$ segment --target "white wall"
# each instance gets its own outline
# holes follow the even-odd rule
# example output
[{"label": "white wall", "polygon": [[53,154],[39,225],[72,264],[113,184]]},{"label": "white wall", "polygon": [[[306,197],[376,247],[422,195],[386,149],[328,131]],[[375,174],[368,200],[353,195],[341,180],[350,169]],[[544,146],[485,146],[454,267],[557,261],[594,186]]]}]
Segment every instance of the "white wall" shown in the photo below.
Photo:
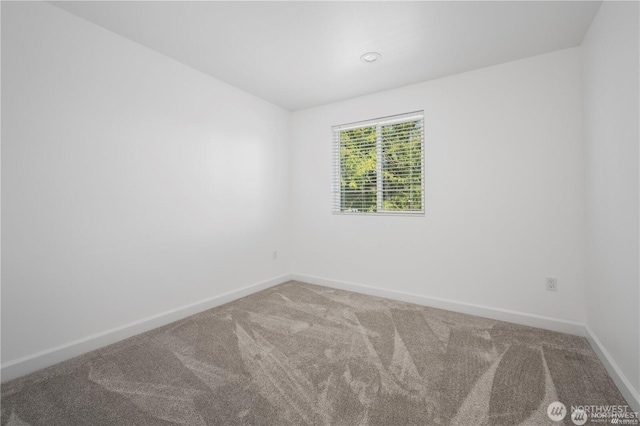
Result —
[{"label": "white wall", "polygon": [[[2,358],[3,364],[98,333],[291,272],[288,157],[290,113],[98,27],[46,3],[2,2]],[[279,260],[272,261],[272,250],[279,250]]]},{"label": "white wall", "polygon": [[[584,322],[584,188],[581,109],[580,48],[574,48],[293,113],[292,129],[293,275],[312,276],[532,314],[579,322]],[[426,215],[422,217],[383,217],[331,215],[331,126],[350,122],[418,110],[425,110],[426,177]],[[558,277],[559,292],[545,291],[546,276]]]},{"label": "white wall", "polygon": [[[586,322],[636,390],[640,388],[638,294],[638,3],[604,3],[581,49],[571,49],[289,114],[274,106],[46,4],[2,2],[2,366],[16,360],[255,283],[296,273],[578,322]],[[426,214],[423,218],[331,215],[331,125],[425,109],[426,157]],[[544,290],[544,276],[558,277],[558,293]],[[582,144],[581,92],[584,88],[585,151]],[[584,86],[580,84],[581,58],[584,63]],[[588,252],[584,253],[586,227]]]},{"label": "white wall", "polygon": [[639,6],[637,2],[603,2],[583,43],[584,136],[585,142],[587,232],[587,279],[586,283],[587,325],[603,345],[636,392],[636,399],[640,389],[640,330],[639,223],[639,95]]}]

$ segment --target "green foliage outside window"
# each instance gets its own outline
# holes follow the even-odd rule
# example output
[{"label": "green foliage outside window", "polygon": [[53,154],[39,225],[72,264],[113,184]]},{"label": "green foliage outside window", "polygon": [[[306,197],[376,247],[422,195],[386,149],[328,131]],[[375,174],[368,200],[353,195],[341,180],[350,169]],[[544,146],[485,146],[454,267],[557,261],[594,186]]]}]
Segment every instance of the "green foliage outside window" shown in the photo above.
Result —
[{"label": "green foliage outside window", "polygon": [[347,212],[404,212],[419,211],[423,210],[422,201],[422,120],[378,126],[371,126],[340,131],[340,210]]},{"label": "green foliage outside window", "polygon": [[377,150],[376,127],[365,127],[340,132],[341,211],[375,212],[377,204]]}]

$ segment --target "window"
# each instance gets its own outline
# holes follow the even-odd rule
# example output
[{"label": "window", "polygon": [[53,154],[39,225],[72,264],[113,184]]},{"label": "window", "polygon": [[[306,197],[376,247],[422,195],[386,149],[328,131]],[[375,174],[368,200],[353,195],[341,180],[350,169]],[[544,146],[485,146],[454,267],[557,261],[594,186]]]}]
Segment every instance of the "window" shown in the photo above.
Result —
[{"label": "window", "polygon": [[423,111],[333,127],[334,155],[333,207],[334,213],[416,214],[424,214],[424,174]]}]

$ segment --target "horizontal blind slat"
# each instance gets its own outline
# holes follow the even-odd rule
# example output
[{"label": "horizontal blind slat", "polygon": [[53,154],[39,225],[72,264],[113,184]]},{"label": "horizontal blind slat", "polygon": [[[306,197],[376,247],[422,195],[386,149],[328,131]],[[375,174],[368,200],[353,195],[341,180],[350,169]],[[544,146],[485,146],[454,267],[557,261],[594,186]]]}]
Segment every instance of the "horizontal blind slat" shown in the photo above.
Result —
[{"label": "horizontal blind slat", "polygon": [[337,126],[333,126],[332,168],[333,172],[332,189],[332,208],[335,213],[408,214],[424,213],[424,152],[423,111]]}]

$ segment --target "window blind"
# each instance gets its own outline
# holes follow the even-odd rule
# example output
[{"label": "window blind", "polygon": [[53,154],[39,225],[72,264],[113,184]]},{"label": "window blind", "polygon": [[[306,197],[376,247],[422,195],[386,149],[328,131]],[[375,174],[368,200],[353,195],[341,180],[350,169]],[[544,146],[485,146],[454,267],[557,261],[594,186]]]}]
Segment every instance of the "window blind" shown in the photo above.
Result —
[{"label": "window blind", "polygon": [[332,127],[333,137],[333,176],[332,189],[334,213],[378,214],[424,214],[424,149],[423,112],[421,111]]}]

